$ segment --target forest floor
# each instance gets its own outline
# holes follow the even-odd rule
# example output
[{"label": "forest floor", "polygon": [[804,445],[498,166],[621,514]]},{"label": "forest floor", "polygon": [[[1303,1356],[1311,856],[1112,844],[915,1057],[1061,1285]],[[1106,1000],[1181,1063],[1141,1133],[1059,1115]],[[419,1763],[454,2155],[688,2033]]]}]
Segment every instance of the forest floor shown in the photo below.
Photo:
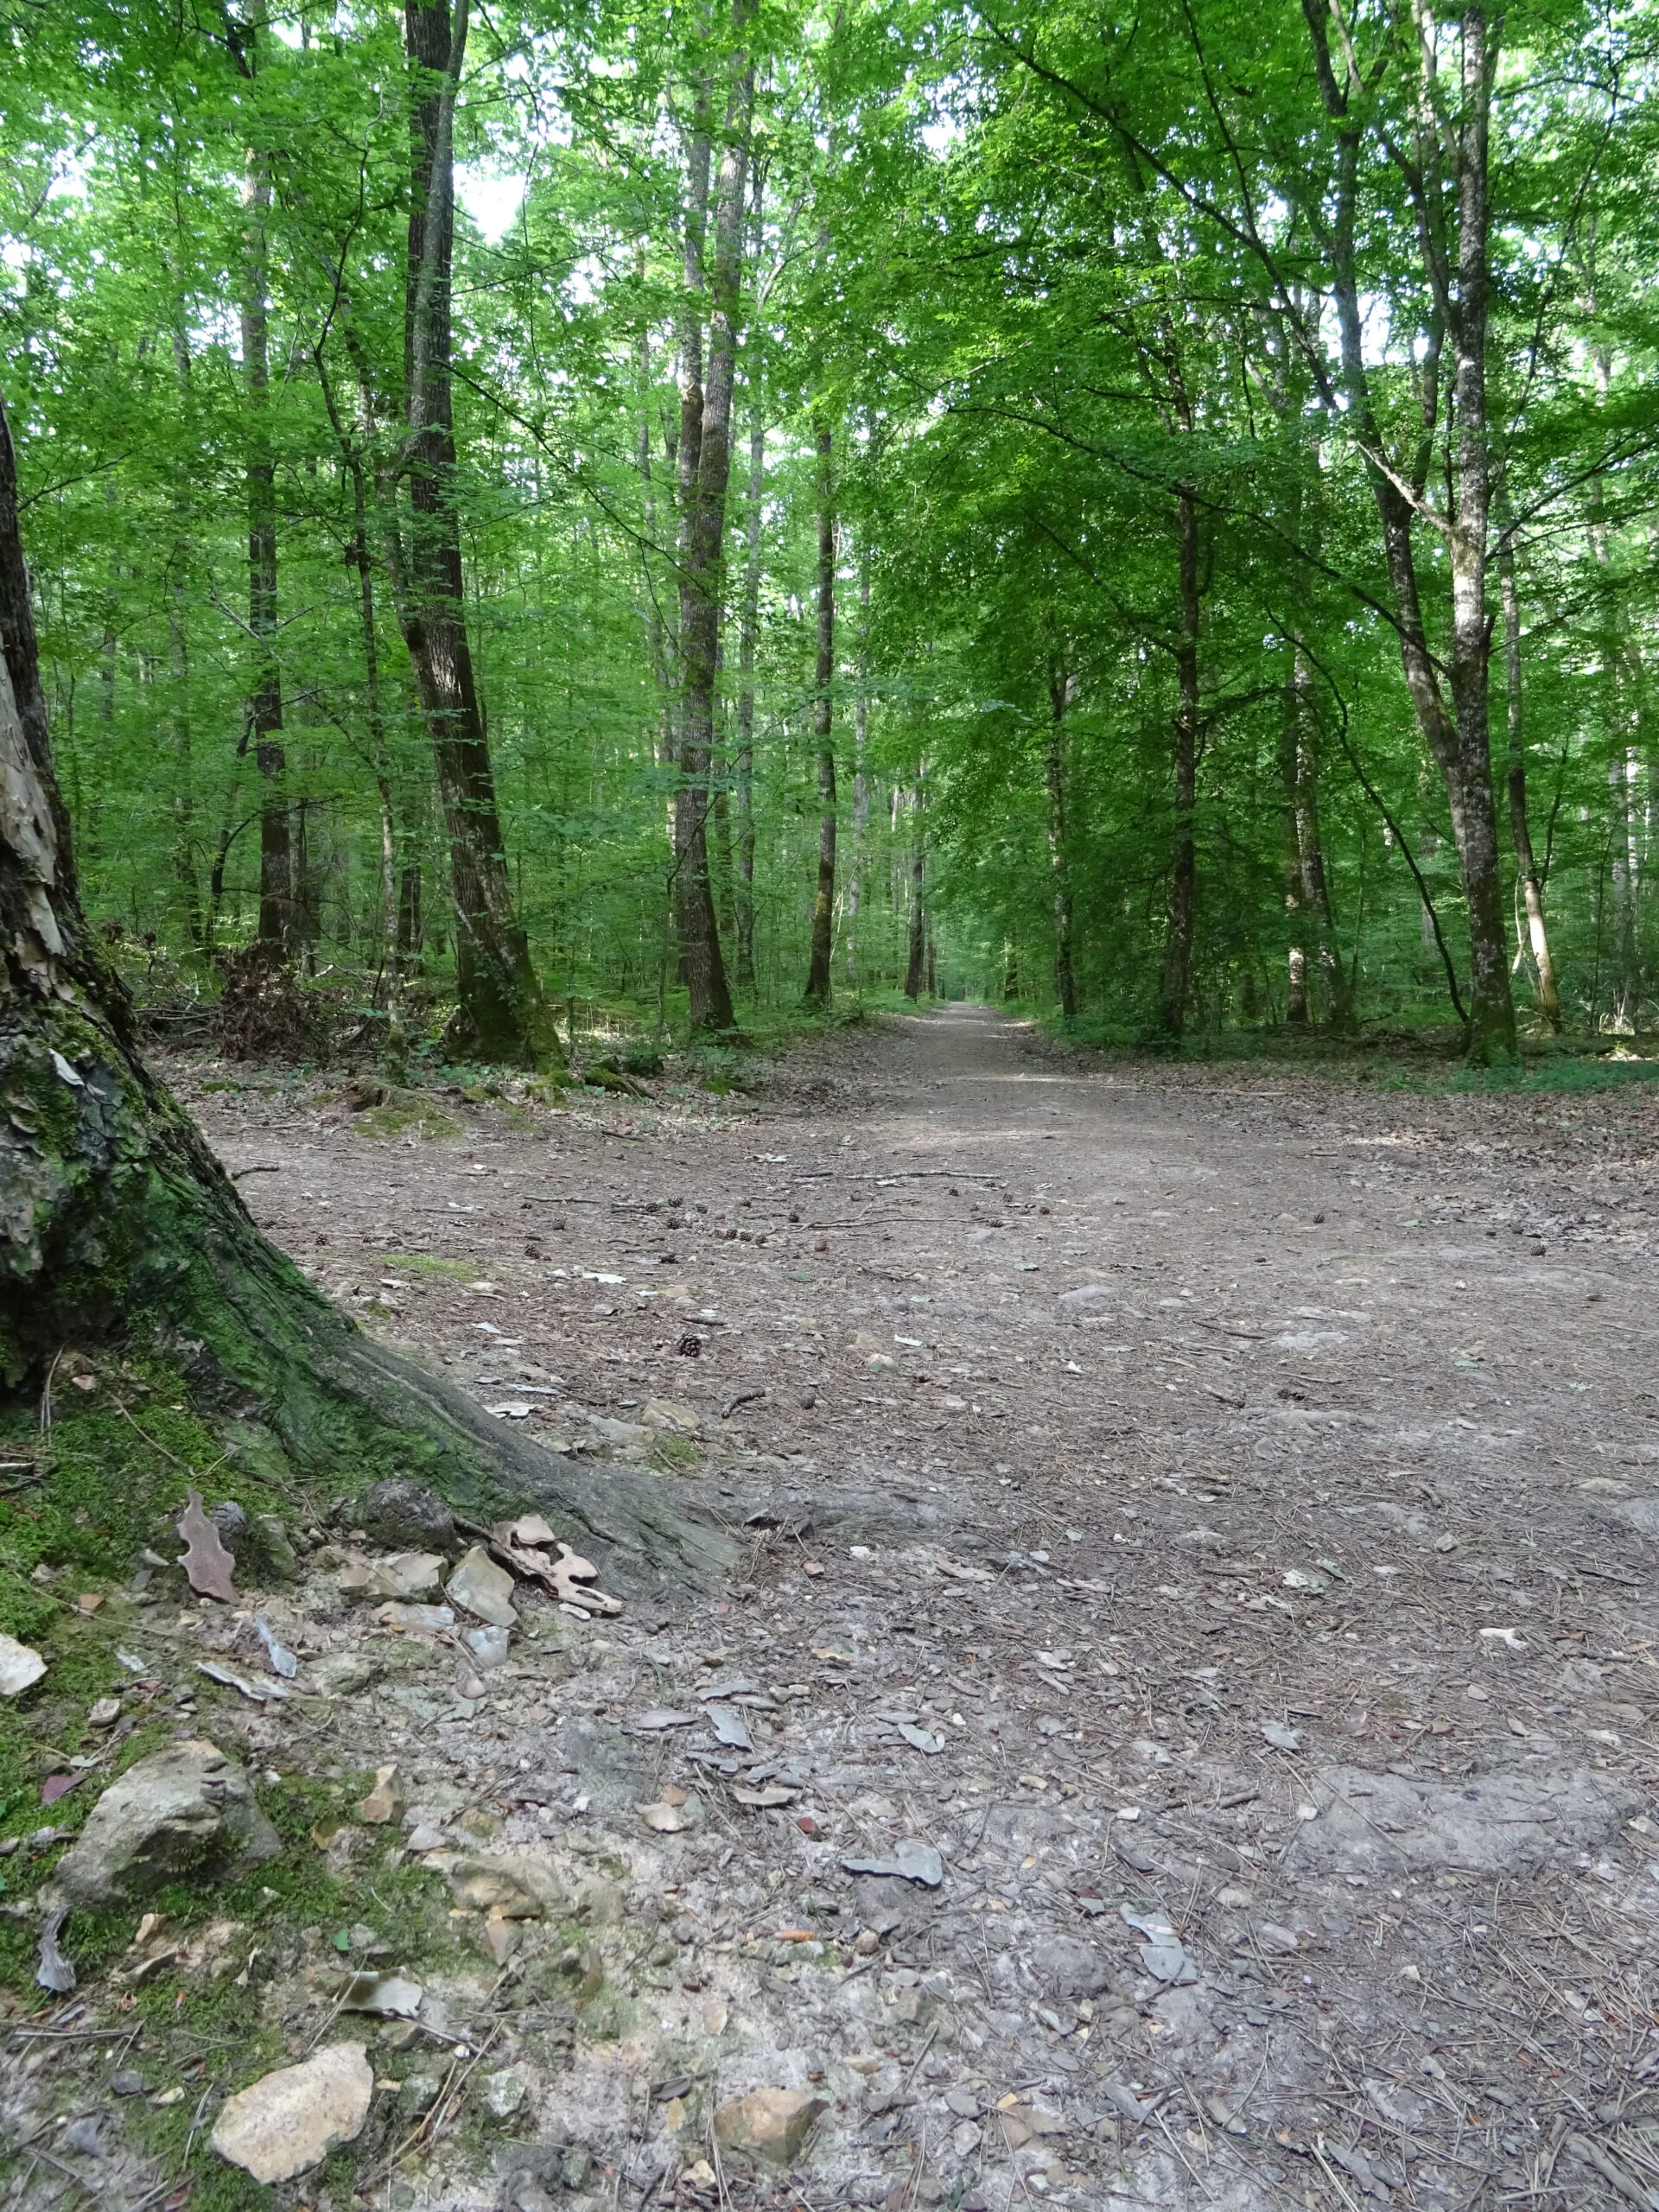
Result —
[{"label": "forest floor", "polygon": [[[277,1082],[225,1090],[202,1064],[172,1070],[264,1227],[338,1298],[552,1444],[648,1467],[728,1516],[747,1553],[725,1592],[631,1591],[620,1617],[584,1620],[524,1599],[509,1663],[469,1681],[446,1638],[379,1631],[340,1593],[338,1535],[263,1606],[308,1669],[332,1663],[337,1695],[254,1707],[203,1687],[192,1726],[266,1767],[337,1775],[397,1762],[404,1827],[318,1835],[336,1858],[434,1867],[451,1951],[423,1957],[417,1927],[389,1962],[426,1984],[421,2021],[370,2038],[379,2101],[357,2160],[257,2202],[536,2212],[723,2206],[1411,2208],[1659,2206],[1659,1827],[1656,1783],[1659,1090],[1467,1096],[1357,1090],[1338,1074],[1100,1062],[982,1009],[954,1007],[846,1030],[786,1055],[753,1096],[456,1108],[463,1134],[426,1137]],[[338,2030],[324,1931],[312,1928],[260,1994],[294,2056]],[[29,2110],[105,2111],[97,2057],[35,2050]],[[795,2092],[811,2130],[786,2168],[753,2156],[762,2108],[711,2113],[761,2090]],[[104,2144],[103,2202],[137,2205],[168,2177]],[[28,2172],[30,2205],[92,2188],[73,2145]],[[512,1867],[566,1898],[549,1921],[510,1916]]]}]

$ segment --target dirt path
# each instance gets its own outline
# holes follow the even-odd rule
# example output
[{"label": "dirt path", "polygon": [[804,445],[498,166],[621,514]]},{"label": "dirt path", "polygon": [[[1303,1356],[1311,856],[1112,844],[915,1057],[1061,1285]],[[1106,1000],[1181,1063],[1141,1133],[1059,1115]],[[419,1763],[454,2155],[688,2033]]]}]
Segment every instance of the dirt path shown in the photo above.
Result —
[{"label": "dirt path", "polygon": [[[581,1941],[605,2001],[502,2012],[492,1960],[432,1986],[524,2096],[403,2167],[390,2202],[437,2207],[683,2204],[1327,2207],[1659,2205],[1656,2032],[1652,1547],[1658,1535],[1652,1091],[1517,1102],[1383,1096],[1276,1077],[1103,1071],[981,1010],[954,1009],[843,1039],[755,1101],[611,1102],[556,1116],[477,1111],[462,1141],[372,1139],[273,1093],[198,1097],[251,1204],[317,1277],[547,1437],[708,1486],[753,1541],[742,1582],[712,1605],[643,1592],[618,1623],[532,1614],[512,1663],[457,1700],[438,1655],[337,1703],[328,1754],[403,1767],[411,1847],[457,1841],[464,1808],[495,1841],[616,1885]],[[709,2143],[710,2105],[769,2088],[822,2098],[827,2109],[787,2177]],[[532,1922],[512,1969],[543,1998],[560,1968]],[[341,1604],[316,1584],[283,1618],[327,1643]],[[262,1758],[304,1751],[286,1713],[251,1726]],[[918,1880],[848,1870],[906,1847]]]}]

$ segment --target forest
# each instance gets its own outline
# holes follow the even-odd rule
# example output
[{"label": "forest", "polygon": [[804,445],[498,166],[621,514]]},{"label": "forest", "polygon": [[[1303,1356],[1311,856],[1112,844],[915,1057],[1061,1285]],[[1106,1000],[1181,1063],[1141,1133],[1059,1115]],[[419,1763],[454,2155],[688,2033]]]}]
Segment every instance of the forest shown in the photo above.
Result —
[{"label": "forest", "polygon": [[253,987],[330,1005],[388,1050],[556,1070],[579,1021],[728,1038],[761,1011],[938,995],[1019,1003],[1096,1039],[1175,1041],[1249,1027],[1446,1031],[1482,1061],[1559,1033],[1634,1036],[1659,988],[1655,856],[1653,22],[1640,7],[1233,4],[793,5],[296,4],[14,4],[5,10],[0,343],[48,709],[89,913],[142,995],[183,1014]]}]

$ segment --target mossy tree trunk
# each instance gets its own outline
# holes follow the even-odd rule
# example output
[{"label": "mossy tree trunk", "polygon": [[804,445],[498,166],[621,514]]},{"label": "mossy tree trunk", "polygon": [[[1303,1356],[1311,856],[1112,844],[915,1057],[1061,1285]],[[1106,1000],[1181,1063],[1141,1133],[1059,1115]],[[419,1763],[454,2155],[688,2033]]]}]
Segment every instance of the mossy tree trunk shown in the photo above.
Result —
[{"label": "mossy tree trunk", "polygon": [[428,1479],[461,1508],[484,1516],[533,1504],[562,1522],[573,1542],[616,1548],[601,1563],[620,1587],[714,1574],[735,1554],[730,1540],[648,1478],[588,1472],[505,1432],[461,1393],[364,1336],[261,1234],[194,1122],[143,1062],[131,1002],[81,911],[67,815],[54,776],[18,517],[16,461],[3,404],[0,409],[0,1389],[29,1389],[58,1351],[105,1338],[135,1340],[163,1351],[184,1368],[205,1411],[264,1421],[300,1472],[353,1484],[397,1472]]}]

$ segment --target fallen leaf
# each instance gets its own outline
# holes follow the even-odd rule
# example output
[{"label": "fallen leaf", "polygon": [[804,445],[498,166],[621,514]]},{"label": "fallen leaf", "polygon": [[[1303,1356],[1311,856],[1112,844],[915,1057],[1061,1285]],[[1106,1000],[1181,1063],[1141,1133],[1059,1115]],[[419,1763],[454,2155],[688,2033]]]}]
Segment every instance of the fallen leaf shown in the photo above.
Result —
[{"label": "fallen leaf", "polygon": [[43,1807],[55,1802],[73,1789],[79,1778],[77,1775],[59,1773],[48,1777],[41,1789],[39,1801]]},{"label": "fallen leaf", "polygon": [[214,1681],[233,1688],[253,1703],[262,1703],[269,1700],[285,1700],[290,1694],[286,1686],[278,1681],[268,1680],[254,1682],[213,1662],[198,1662],[197,1670]]},{"label": "fallen leaf", "polygon": [[1301,1738],[1299,1732],[1276,1721],[1264,1720],[1259,1724],[1261,1735],[1273,1746],[1287,1752],[1295,1752],[1301,1748]]},{"label": "fallen leaf", "polygon": [[299,1662],[296,1655],[283,1645],[267,1623],[257,1614],[253,1619],[253,1625],[264,1643],[269,1662],[274,1673],[286,1679],[292,1679],[297,1675]]},{"label": "fallen leaf", "polygon": [[932,1846],[913,1840],[904,1840],[894,1846],[889,1855],[865,1858],[843,1858],[841,1862],[845,1872],[880,1876],[894,1876],[931,1887],[938,1887],[944,1879],[944,1863],[941,1853]]},{"label": "fallen leaf", "polygon": [[35,1980],[40,1986],[55,1993],[66,1993],[77,1986],[74,1969],[60,1953],[58,1939],[67,1916],[67,1907],[57,1906],[47,1913],[41,1929]]},{"label": "fallen leaf", "polygon": [[799,1789],[775,1784],[755,1788],[739,1784],[734,1786],[732,1793],[737,1802],[747,1807],[757,1808],[768,1808],[784,1806],[795,1801],[800,1795]]},{"label": "fallen leaf", "polygon": [[417,2016],[423,1993],[422,1985],[397,1975],[365,1972],[354,1975],[340,1999],[340,2009],[390,2018],[412,2018]]},{"label": "fallen leaf", "polygon": [[356,1805],[357,1816],[364,1822],[373,1825],[385,1825],[398,1817],[404,1807],[402,1794],[397,1787],[397,1766],[394,1762],[377,1767],[374,1785]]},{"label": "fallen leaf", "polygon": [[181,1560],[193,1591],[227,1603],[234,1599],[234,1557],[225,1547],[217,1528],[203,1509],[199,1491],[190,1489],[185,1507],[175,1526],[177,1535],[188,1547]]}]

